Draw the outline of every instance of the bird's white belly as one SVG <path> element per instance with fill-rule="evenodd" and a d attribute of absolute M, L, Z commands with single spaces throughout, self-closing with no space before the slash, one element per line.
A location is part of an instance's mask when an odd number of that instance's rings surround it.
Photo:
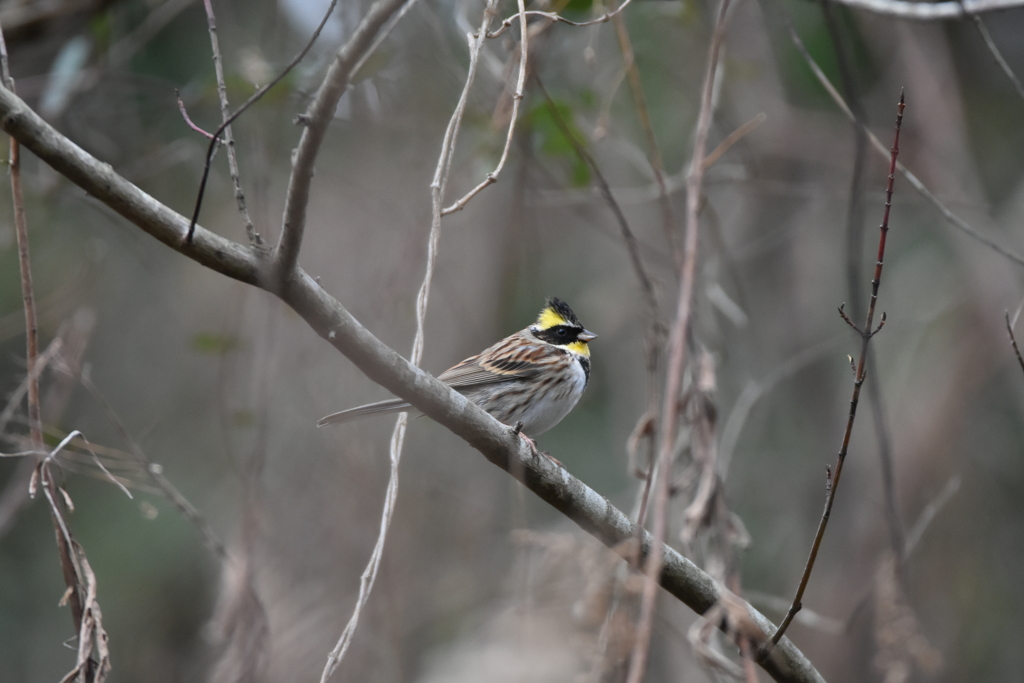
<path fill-rule="evenodd" d="M 587 381 L 586 373 L 574 357 L 572 365 L 573 371 L 571 380 L 535 399 L 518 419 L 523 421 L 522 432 L 528 436 L 535 437 L 549 430 L 559 423 L 575 406 L 583 394 Z"/>

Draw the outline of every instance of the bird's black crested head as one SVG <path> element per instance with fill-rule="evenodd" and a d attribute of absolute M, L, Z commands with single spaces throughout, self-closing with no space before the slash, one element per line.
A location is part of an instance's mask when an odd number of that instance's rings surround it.
<path fill-rule="evenodd" d="M 540 313 L 535 324 L 531 326 L 531 331 L 541 340 L 567 349 L 581 356 L 589 356 L 588 342 L 597 336 L 586 330 L 570 307 L 563 301 L 555 297 L 550 297 L 547 301 L 545 306 Z"/>

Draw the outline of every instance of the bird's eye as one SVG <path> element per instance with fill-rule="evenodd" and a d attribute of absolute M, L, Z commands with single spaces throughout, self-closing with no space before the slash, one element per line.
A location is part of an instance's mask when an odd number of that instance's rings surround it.
<path fill-rule="evenodd" d="M 568 332 L 569 331 L 564 328 L 559 328 L 558 333 L 559 337 L 564 338 L 568 337 Z"/>

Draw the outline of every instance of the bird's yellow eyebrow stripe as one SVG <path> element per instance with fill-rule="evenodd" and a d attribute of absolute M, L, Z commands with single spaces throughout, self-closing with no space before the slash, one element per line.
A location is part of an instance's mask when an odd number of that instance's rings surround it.
<path fill-rule="evenodd" d="M 566 320 L 551 307 L 544 307 L 538 318 L 537 324 L 541 330 L 549 329 L 556 326 L 566 324 Z"/>

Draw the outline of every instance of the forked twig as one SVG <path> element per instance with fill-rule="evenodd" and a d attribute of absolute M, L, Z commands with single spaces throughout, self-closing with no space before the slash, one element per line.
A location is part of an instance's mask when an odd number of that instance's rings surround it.
<path fill-rule="evenodd" d="M 576 27 L 584 27 L 607 22 L 626 8 L 633 0 L 625 0 L 620 6 L 592 20 L 577 22 L 569 20 L 554 12 L 548 12 L 535 10 L 527 11 L 521 8 L 518 13 L 509 17 L 503 21 L 498 29 L 487 34 L 487 38 L 494 38 L 499 36 L 503 33 L 518 19 L 524 19 L 528 16 L 539 16 L 554 22 L 564 23 Z"/>
<path fill-rule="evenodd" d="M 871 293 L 864 326 L 858 330 L 862 340 L 847 424 L 834 469 L 829 472 L 825 506 L 796 594 L 785 618 L 771 638 L 768 646 L 761 651 L 761 656 L 765 656 L 779 641 L 802 606 L 802 598 L 810 577 L 827 525 L 848 450 L 861 390 L 865 377 L 868 345 L 872 337 L 882 327 L 872 328 L 883 265 L 899 147 L 899 137 L 905 105 L 904 96 L 901 92 L 895 126 L 894 142 L 890 154 L 890 169 L 886 190 L 886 199 L 881 223 L 876 264 L 871 285 Z M 839 309 L 840 313 L 849 324 L 853 324 Z M 881 320 L 884 324 L 884 313 Z"/>
<path fill-rule="evenodd" d="M 425 338 L 425 319 L 439 243 L 444 193 L 458 134 L 470 91 L 475 78 L 477 65 L 487 30 L 496 12 L 497 0 L 488 0 L 477 36 L 470 36 L 470 65 L 462 94 L 456 106 L 445 133 L 434 178 L 431 184 L 432 206 L 432 222 L 429 236 L 425 274 L 416 299 L 416 316 L 417 326 L 409 362 L 418 367 L 422 357 Z M 399 468 L 406 431 L 408 414 L 403 412 L 397 418 L 389 446 L 390 468 L 378 536 L 369 560 L 360 578 L 359 592 L 350 619 L 329 656 L 321 677 L 321 683 L 325 683 L 337 669 L 349 648 L 359 623 L 361 612 L 369 598 L 377 577 L 390 525 L 397 500 L 399 480 Z M 523 50 L 526 50 L 525 17 L 523 23 Z M 521 8 L 524 0 L 519 0 Z"/>
<path fill-rule="evenodd" d="M 463 209 L 471 199 L 492 184 L 496 183 L 498 178 L 506 163 L 509 153 L 518 116 L 519 108 L 524 95 L 524 86 L 527 73 L 528 45 L 528 32 L 524 3 L 520 0 L 520 27 L 521 37 L 519 71 L 515 90 L 512 97 L 513 101 L 509 124 L 504 147 L 499 161 L 495 169 L 486 175 L 484 180 L 453 204 L 440 212 L 442 217 Z"/>
<path fill-rule="evenodd" d="M 318 26 L 305 46 L 277 77 L 251 95 L 234 113 L 227 117 L 213 134 L 206 155 L 204 169 L 199 187 L 193 212 L 184 240 L 184 244 L 191 244 L 209 175 L 213 155 L 221 135 L 227 127 L 251 106 L 282 80 L 302 61 L 317 39 L 330 16 L 333 12 L 338 0 L 331 0 L 331 3 Z"/>

